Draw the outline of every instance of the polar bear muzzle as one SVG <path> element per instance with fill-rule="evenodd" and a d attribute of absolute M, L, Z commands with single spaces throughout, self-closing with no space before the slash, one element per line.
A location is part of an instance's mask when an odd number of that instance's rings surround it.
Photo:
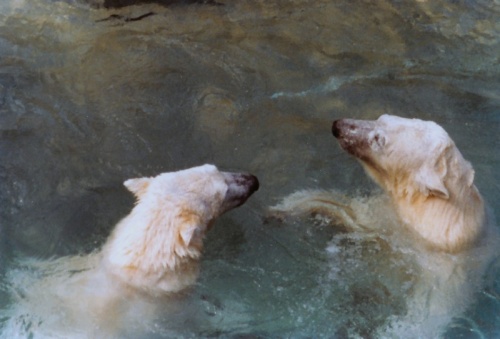
<path fill-rule="evenodd" d="M 221 172 L 228 187 L 223 203 L 222 210 L 224 212 L 241 205 L 256 191 L 259 189 L 259 183 L 258 179 L 254 175 L 246 173 Z"/>
<path fill-rule="evenodd" d="M 375 127 L 375 122 L 371 121 L 348 119 L 341 119 L 333 121 L 332 132 L 342 148 L 349 153 L 365 161 L 369 153 L 365 152 L 370 148 L 370 140 L 369 136 Z"/>

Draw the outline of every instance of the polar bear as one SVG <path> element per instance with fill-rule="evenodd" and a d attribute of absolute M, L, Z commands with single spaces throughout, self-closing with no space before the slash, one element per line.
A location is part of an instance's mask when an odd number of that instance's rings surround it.
<path fill-rule="evenodd" d="M 357 158 L 371 178 L 388 193 L 403 223 L 420 235 L 429 245 L 448 252 L 459 252 L 473 245 L 483 230 L 485 222 L 485 208 L 483 200 L 474 183 L 474 171 L 470 163 L 464 159 L 454 143 L 442 127 L 433 122 L 416 119 L 407 119 L 383 114 L 377 121 L 363 121 L 347 119 L 338 120 L 333 123 L 332 131 L 343 149 Z"/>
<path fill-rule="evenodd" d="M 258 179 L 251 174 L 222 172 L 212 165 L 205 165 L 180 171 L 166 173 L 150 178 L 139 178 L 127 180 L 124 184 L 137 198 L 136 205 L 126 217 L 118 223 L 102 250 L 92 255 L 62 258 L 51 261 L 25 263 L 24 268 L 9 272 L 11 283 L 15 286 L 18 297 L 9 315 L 10 319 L 3 331 L 5 337 L 53 337 L 110 337 L 119 336 L 130 327 L 138 327 L 154 317 L 158 305 L 193 285 L 196 281 L 203 244 L 203 237 L 218 216 L 244 203 L 259 187 Z"/>
<path fill-rule="evenodd" d="M 412 254 L 420 271 L 407 301 L 408 312 L 405 319 L 399 318 L 386 326 L 393 328 L 400 327 L 401 333 L 385 333 L 388 337 L 402 335 L 409 337 L 432 337 L 438 335 L 453 316 L 464 310 L 475 289 L 480 285 L 480 278 L 495 252 L 497 237 L 483 200 L 474 183 L 474 171 L 470 163 L 464 159 L 455 144 L 443 128 L 433 122 L 387 115 L 382 115 L 375 121 L 347 119 L 334 120 L 332 131 L 342 148 L 357 159 L 371 178 L 382 188 L 384 194 L 365 198 L 349 198 L 335 191 L 313 190 L 299 191 L 284 198 L 282 202 L 270 209 L 271 216 L 282 218 L 288 215 L 313 215 L 366 236 L 387 239 L 394 250 L 401 251 L 407 256 Z M 377 272 L 383 272 L 387 268 L 379 267 Z"/>
<path fill-rule="evenodd" d="M 368 174 L 388 195 L 402 223 L 417 234 L 431 247 L 452 253 L 463 251 L 474 244 L 484 229 L 485 221 L 485 204 L 474 183 L 474 171 L 470 163 L 464 159 L 452 140 L 442 127 L 433 122 L 387 115 L 383 115 L 377 120 L 373 121 L 346 119 L 336 120 L 333 124 L 332 131 L 343 149 L 357 158 Z M 321 191 L 306 191 L 293 194 L 271 209 L 272 213 L 334 213 L 334 217 L 343 219 L 354 212 L 338 196 L 330 202 Z"/>

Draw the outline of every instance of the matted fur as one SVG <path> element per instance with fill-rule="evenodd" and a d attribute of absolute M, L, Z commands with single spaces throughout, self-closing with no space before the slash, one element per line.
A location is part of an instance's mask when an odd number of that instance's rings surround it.
<path fill-rule="evenodd" d="M 483 200 L 473 182 L 474 174 L 471 164 L 464 159 L 455 144 L 445 131 L 434 122 L 384 115 L 375 121 L 361 121 L 345 119 L 336 121 L 333 128 L 341 146 L 350 153 L 357 157 L 367 172 L 384 190 L 390 197 L 402 222 L 417 233 L 431 246 L 449 252 L 459 252 L 472 245 L 479 236 L 485 223 L 485 208 Z"/>
<path fill-rule="evenodd" d="M 203 246 L 203 237 L 215 219 L 223 213 L 244 203 L 258 187 L 257 178 L 249 174 L 220 172 L 214 165 L 205 165 L 185 170 L 161 174 L 152 178 L 128 179 L 124 184 L 137 197 L 137 203 L 130 213 L 117 225 L 101 251 L 85 256 L 65 257 L 50 261 L 25 260 L 20 267 L 9 272 L 9 279 L 12 284 L 14 303 L 4 315 L 8 319 L 1 334 L 6 337 L 69 337 L 74 338 L 107 337 L 119 337 L 124 331 L 141 331 L 155 316 L 157 307 L 168 308 L 169 299 L 192 285 L 198 276 L 198 268 Z"/>
<path fill-rule="evenodd" d="M 404 319 L 396 318 L 387 324 L 387 331 L 381 330 L 384 336 L 427 337 L 438 336 L 449 321 L 465 309 L 481 281 L 484 270 L 495 254 L 498 236 L 491 217 L 487 215 L 484 202 L 474 183 L 474 171 L 470 163 L 464 159 L 455 144 L 444 130 L 434 122 L 384 115 L 375 121 L 343 119 L 334 122 L 332 132 L 344 150 L 357 158 L 369 176 L 384 190 L 384 195 L 365 198 L 349 198 L 335 191 L 313 190 L 303 190 L 287 196 L 278 204 L 270 208 L 270 214 L 281 219 L 287 216 L 304 216 L 313 215 L 333 224 L 342 226 L 350 231 L 370 237 L 382 236 L 386 239 L 390 239 L 392 247 L 415 259 L 421 269 L 412 293 L 408 298 L 408 313 Z"/>

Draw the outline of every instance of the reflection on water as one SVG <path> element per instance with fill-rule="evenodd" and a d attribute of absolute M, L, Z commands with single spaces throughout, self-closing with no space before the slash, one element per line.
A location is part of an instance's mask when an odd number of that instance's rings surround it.
<path fill-rule="evenodd" d="M 340 117 L 376 119 L 382 112 L 437 121 L 449 132 L 466 158 L 475 165 L 477 185 L 497 215 L 500 210 L 500 88 L 498 60 L 500 49 L 499 3 L 495 1 L 243 1 L 217 1 L 217 7 L 210 4 L 142 5 L 107 10 L 76 1 L 6 0 L 0 4 L 0 153 L 1 255 L 4 271 L 13 265 L 13 256 L 57 256 L 91 251 L 101 245 L 111 228 L 132 207 L 132 199 L 120 184 L 126 179 L 211 162 L 227 169 L 245 169 L 258 175 L 262 188 L 246 206 L 222 218 L 208 238 L 200 281 L 193 295 L 211 326 L 180 333 L 215 335 L 255 334 L 265 336 L 369 336 L 389 317 L 404 313 L 405 288 L 411 288 L 412 276 L 398 275 L 408 283 L 399 289 L 392 277 L 379 280 L 357 253 L 363 249 L 377 252 L 381 244 L 356 243 L 346 247 L 342 262 L 354 262 L 362 268 L 348 271 L 347 277 L 332 277 L 332 267 L 337 267 L 325 248 L 337 231 L 312 224 L 263 224 L 264 209 L 286 194 L 301 188 L 334 188 L 363 195 L 375 189 L 358 164 L 340 150 L 330 133 L 331 120 Z M 447 337 L 466 337 L 470 332 L 492 337 L 500 332 L 499 310 L 500 271 L 494 262 L 486 278 L 486 287 L 478 292 L 467 312 L 448 327 Z M 350 275 L 364 271 L 363 280 Z M 401 259 L 396 266 L 411 264 Z"/>

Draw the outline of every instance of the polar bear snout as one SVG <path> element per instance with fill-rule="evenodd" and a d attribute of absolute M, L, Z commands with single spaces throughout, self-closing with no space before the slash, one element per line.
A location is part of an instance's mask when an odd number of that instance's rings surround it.
<path fill-rule="evenodd" d="M 228 187 L 225 198 L 224 197 L 223 210 L 225 211 L 239 206 L 243 204 L 253 193 L 259 189 L 259 182 L 256 176 L 248 173 L 240 173 L 222 172 L 226 183 Z"/>
<path fill-rule="evenodd" d="M 337 138 L 337 139 L 341 137 L 341 130 L 342 120 L 335 120 L 333 123 L 332 128 L 332 132 L 335 138 Z"/>
<path fill-rule="evenodd" d="M 339 142 L 340 146 L 347 152 L 360 158 L 364 157 L 365 150 L 369 148 L 368 139 L 369 134 L 374 128 L 373 123 L 369 121 L 349 119 L 341 119 L 333 121 L 332 132 Z"/>
<path fill-rule="evenodd" d="M 367 135 L 371 131 L 375 128 L 375 123 L 372 121 L 363 120 L 347 119 L 338 119 L 333 122 L 332 128 L 332 132 L 334 136 L 338 139 L 346 139 L 350 138 L 352 139 L 357 138 L 361 138 Z"/>
<path fill-rule="evenodd" d="M 359 138 L 359 135 L 362 134 L 362 130 L 367 128 L 363 128 L 360 124 L 360 121 L 351 119 L 340 119 L 334 121 L 332 127 L 332 132 L 335 137 L 340 141 L 344 140 L 348 141 L 350 139 Z"/>

